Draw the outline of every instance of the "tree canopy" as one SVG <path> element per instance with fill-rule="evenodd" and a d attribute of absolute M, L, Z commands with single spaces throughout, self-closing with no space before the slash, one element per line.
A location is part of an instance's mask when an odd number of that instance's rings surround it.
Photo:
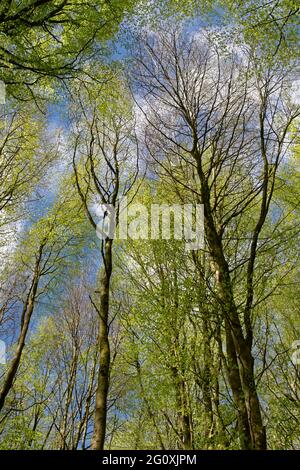
<path fill-rule="evenodd" d="M 209 1 L 58 0 L 3 0 L 0 4 L 0 79 L 7 88 L 0 109 L 0 450 L 121 450 L 299 450 L 300 413 L 299 296 L 299 178 L 300 174 L 299 13 L 298 2 L 290 0 Z"/>

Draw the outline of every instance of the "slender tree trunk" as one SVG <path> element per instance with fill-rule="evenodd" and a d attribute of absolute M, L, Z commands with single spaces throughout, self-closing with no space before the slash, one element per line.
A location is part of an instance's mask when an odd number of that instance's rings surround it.
<path fill-rule="evenodd" d="M 171 367 L 175 388 L 177 408 L 178 412 L 178 435 L 180 439 L 180 447 L 184 450 L 191 450 L 193 447 L 192 441 L 191 424 L 191 417 L 189 412 L 188 401 L 186 386 L 182 373 L 178 365 L 174 365 L 176 366 Z"/>
<path fill-rule="evenodd" d="M 93 396 L 94 382 L 95 375 L 96 371 L 97 361 L 97 354 L 96 354 L 93 365 L 91 368 L 89 381 L 89 385 L 87 395 L 85 402 L 85 410 L 83 418 L 78 431 L 78 432 L 76 447 L 77 450 L 78 446 L 81 437 L 82 435 L 82 448 L 84 451 L 85 447 L 86 438 L 87 436 L 88 424 L 90 413 L 90 409 Z"/>
<path fill-rule="evenodd" d="M 211 383 L 212 403 L 214 426 L 214 431 L 217 438 L 218 448 L 227 448 L 230 444 L 229 440 L 226 434 L 226 430 L 222 416 L 220 408 L 220 400 L 219 377 L 221 376 L 222 362 L 223 355 L 222 352 L 221 327 L 221 323 L 219 318 L 217 328 L 214 334 L 217 343 L 216 352 L 216 357 L 212 353 L 211 374 Z"/>
<path fill-rule="evenodd" d="M 98 342 L 100 354 L 99 358 L 100 364 L 98 374 L 98 379 L 96 393 L 96 398 L 94 424 L 94 430 L 92 446 L 92 450 L 103 450 L 104 446 L 106 432 L 107 410 L 107 405 L 109 385 L 110 363 L 110 353 L 109 330 L 108 320 L 109 318 L 109 305 L 110 281 L 112 270 L 112 239 L 106 239 L 104 243 L 104 258 L 103 256 L 104 265 L 102 268 L 100 279 L 100 296 L 99 319 L 99 329 Z"/>
<path fill-rule="evenodd" d="M 140 363 L 139 364 L 139 360 L 137 357 L 136 365 L 138 381 L 140 386 L 141 394 L 142 397 L 145 403 L 149 418 L 150 418 L 153 423 L 154 428 L 157 435 L 158 440 L 160 444 L 161 449 L 165 451 L 165 448 L 160 430 L 158 425 L 157 424 L 155 416 L 151 408 L 151 406 L 146 396 L 146 395 L 142 379 Z"/>
<path fill-rule="evenodd" d="M 38 426 L 40 419 L 40 407 L 38 406 L 39 407 L 35 410 L 34 415 L 33 424 L 31 430 L 31 437 L 30 437 L 28 442 L 28 446 L 31 447 L 34 441 L 34 434 Z"/>
<path fill-rule="evenodd" d="M 9 365 L 8 369 L 6 373 L 0 393 L 0 411 L 1 411 L 5 403 L 6 398 L 11 389 L 18 370 L 23 350 L 25 345 L 25 341 L 29 326 L 32 314 L 34 309 L 36 296 L 40 277 L 39 266 L 42 254 L 42 248 L 40 248 L 39 255 L 37 259 L 34 274 L 27 298 L 23 308 L 21 320 L 21 328 L 19 336 L 15 353 L 13 358 Z"/>
<path fill-rule="evenodd" d="M 211 379 L 211 365 L 212 359 L 210 345 L 210 340 L 206 316 L 207 312 L 206 311 L 202 318 L 203 340 L 204 351 L 203 352 L 203 359 L 204 365 L 201 380 L 199 384 L 201 388 L 203 396 L 204 410 L 204 434 L 206 442 L 206 446 L 210 447 L 209 441 L 213 433 L 214 420 L 213 419 L 213 406 L 212 402 Z"/>
<path fill-rule="evenodd" d="M 65 409 L 63 415 L 63 419 L 61 435 L 61 443 L 60 450 L 67 450 L 69 447 L 67 442 L 69 433 L 68 425 L 69 409 L 71 405 L 73 394 L 74 389 L 76 381 L 77 370 L 78 358 L 78 351 L 75 344 L 73 348 L 72 360 L 70 369 L 69 380 L 67 386 L 66 398 L 65 405 Z"/>

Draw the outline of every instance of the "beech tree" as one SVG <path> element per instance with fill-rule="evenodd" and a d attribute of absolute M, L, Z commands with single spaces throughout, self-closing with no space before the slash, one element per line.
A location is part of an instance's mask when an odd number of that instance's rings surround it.
<path fill-rule="evenodd" d="M 79 106 L 75 106 L 74 127 L 75 140 L 73 154 L 73 166 L 75 177 L 75 184 L 84 210 L 93 229 L 98 231 L 98 235 L 100 239 L 100 253 L 103 265 L 101 269 L 99 281 L 99 303 L 91 298 L 99 317 L 99 333 L 98 337 L 99 357 L 98 386 L 96 392 L 95 418 L 94 425 L 93 450 L 103 449 L 106 431 L 107 401 L 109 386 L 110 364 L 111 360 L 109 339 L 110 311 L 110 289 L 113 266 L 113 225 L 118 226 L 120 199 L 128 193 L 138 174 L 137 153 L 137 147 L 134 129 L 134 123 L 130 109 L 130 103 L 124 102 L 120 90 L 112 91 L 111 86 L 121 86 L 116 78 L 109 87 L 111 95 L 111 104 L 109 108 L 103 100 L 103 96 L 97 99 L 94 92 L 88 95 L 80 90 L 77 96 Z M 99 215 L 103 222 L 97 224 L 97 208 L 93 210 L 96 204 L 101 210 Z M 108 229 L 103 228 L 108 220 Z"/>
<path fill-rule="evenodd" d="M 19 317 L 18 339 L 10 361 L 6 370 L 4 376 L 1 386 L 0 399 L 0 408 L 3 408 L 6 398 L 11 389 L 18 370 L 30 324 L 32 317 L 38 298 L 49 289 L 49 284 L 56 281 L 58 273 L 65 265 L 72 253 L 74 240 L 76 243 L 76 231 L 78 227 L 68 225 L 70 221 L 64 217 L 64 211 L 67 205 L 67 197 L 65 200 L 55 205 L 51 212 L 37 222 L 25 235 L 15 256 L 15 267 L 17 266 L 22 276 L 25 287 L 25 292 L 20 292 L 21 297 Z M 74 215 L 74 205 L 72 214 L 72 205 L 68 204 L 69 216 Z"/>
<path fill-rule="evenodd" d="M 156 1 L 3 0 L 0 5 L 0 444 L 0 449 L 95 450 L 236 450 L 299 449 L 299 292 L 299 109 L 298 4 L 295 0 L 245 1 Z M 194 231 L 197 243 L 191 243 L 186 224 Z M 200 230 L 195 207 L 204 211 Z M 186 212 L 187 205 L 195 210 L 189 221 Z"/>
<path fill-rule="evenodd" d="M 91 58 L 96 52 L 102 54 L 106 42 L 117 29 L 125 13 L 129 11 L 133 4 L 130 0 L 119 2 L 114 1 L 106 2 L 99 1 L 87 2 L 64 0 L 30 0 L 26 2 L 19 2 L 15 0 L 3 0 L 0 7 L 0 29 L 1 33 L 0 58 L 1 79 L 7 86 L 8 94 L 13 96 L 22 101 L 34 99 L 39 95 L 46 97 L 53 82 L 71 78 L 83 70 L 85 62 Z"/>
<path fill-rule="evenodd" d="M 239 58 L 234 53 L 226 57 L 216 48 L 209 47 L 209 41 L 186 40 L 183 35 L 176 31 L 169 34 L 159 33 L 145 37 L 136 63 L 137 89 L 142 91 L 145 103 L 140 104 L 148 125 L 145 132 L 146 144 L 150 154 L 160 165 L 164 154 L 174 155 L 175 163 L 180 157 L 189 159 L 196 168 L 199 179 L 199 195 L 204 208 L 207 249 L 215 268 L 215 291 L 224 321 L 228 377 L 238 413 L 241 448 L 266 449 L 266 435 L 255 380 L 253 351 L 255 288 L 254 270 L 260 248 L 260 237 L 270 209 L 278 166 L 286 152 L 286 140 L 294 120 L 300 115 L 297 107 L 291 105 L 285 95 L 288 84 L 288 70 L 274 70 L 267 68 L 263 75 L 256 65 L 254 51 L 247 51 Z M 247 220 L 246 243 L 240 239 L 238 248 L 225 240 L 245 218 Z M 238 270 L 245 276 L 242 300 L 237 300 L 233 279 Z M 232 248 L 240 255 L 233 260 L 231 253 Z M 242 58 L 247 64 L 239 64 Z M 253 213 L 253 207 L 258 209 Z"/>

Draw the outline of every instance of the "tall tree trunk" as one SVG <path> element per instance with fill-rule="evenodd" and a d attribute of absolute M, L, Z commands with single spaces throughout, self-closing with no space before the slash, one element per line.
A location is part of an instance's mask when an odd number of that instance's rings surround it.
<path fill-rule="evenodd" d="M 252 450 L 252 442 L 248 418 L 248 414 L 245 402 L 245 398 L 241 381 L 237 357 L 231 330 L 226 320 L 225 319 L 226 341 L 226 351 L 227 359 L 226 364 L 228 380 L 232 391 L 234 403 L 236 408 L 237 414 L 238 432 L 241 450 Z"/>
<path fill-rule="evenodd" d="M 26 299 L 22 312 L 20 332 L 19 337 L 17 343 L 16 350 L 13 358 L 9 365 L 8 369 L 6 373 L 0 393 L 0 411 L 1 411 L 5 403 L 6 398 L 11 389 L 18 370 L 22 355 L 23 350 L 25 345 L 25 341 L 35 304 L 36 297 L 40 276 L 39 267 L 42 255 L 43 248 L 41 245 L 39 252 L 36 262 L 35 269 L 29 292 Z"/>
<path fill-rule="evenodd" d="M 248 425 L 250 432 L 252 449 L 262 450 L 266 449 L 266 435 L 262 420 L 259 400 L 258 398 L 254 376 L 254 362 L 251 349 L 251 346 L 244 336 L 242 327 L 237 308 L 234 299 L 229 268 L 224 254 L 221 235 L 218 232 L 213 216 L 210 203 L 210 189 L 208 183 L 201 166 L 201 158 L 196 150 L 194 156 L 197 163 L 197 167 L 201 185 L 201 196 L 204 207 L 204 211 L 206 234 L 210 253 L 215 264 L 217 291 L 221 308 L 226 324 L 226 344 L 229 363 L 230 374 L 229 375 L 231 388 L 236 401 L 237 409 L 247 410 L 247 415 Z M 247 428 L 244 423 L 239 425 L 240 433 L 244 428 L 244 435 L 241 441 L 241 447 L 247 445 L 249 438 Z M 245 418 L 243 410 L 243 417 L 238 419 L 243 422 Z M 240 403 L 244 402 L 243 407 Z"/>
<path fill-rule="evenodd" d="M 96 393 L 96 398 L 94 424 L 94 430 L 92 446 L 92 450 L 103 450 L 104 446 L 106 432 L 107 410 L 107 405 L 109 385 L 110 365 L 110 353 L 109 330 L 109 305 L 110 283 L 112 268 L 112 239 L 106 239 L 104 243 L 104 254 L 103 258 L 104 264 L 101 271 L 100 282 L 100 296 L 99 319 L 99 327 L 98 342 L 100 355 L 99 356 L 100 366 L 99 364 L 98 379 Z"/>
<path fill-rule="evenodd" d="M 236 307 L 233 298 L 228 267 L 224 259 L 223 262 L 218 265 L 220 269 L 219 274 L 219 281 L 221 294 L 221 298 L 224 302 L 223 304 L 225 320 L 226 338 L 226 346 L 228 362 L 230 386 L 231 386 L 238 412 L 240 442 L 242 448 L 249 448 L 249 433 L 250 431 L 251 445 L 252 449 L 262 450 L 266 449 L 266 437 L 261 415 L 260 405 L 257 393 L 254 375 L 254 361 L 251 350 L 244 336 Z M 247 415 L 248 427 L 245 421 Z"/>
<path fill-rule="evenodd" d="M 266 435 L 262 420 L 259 400 L 258 398 L 254 376 L 254 361 L 251 350 L 244 336 L 236 307 L 233 298 L 228 267 L 226 262 L 223 258 L 223 262 L 218 265 L 220 269 L 219 274 L 219 283 L 225 318 L 226 342 L 226 348 L 228 363 L 229 374 L 228 375 L 238 413 L 240 444 L 243 449 L 249 449 L 249 434 L 250 432 L 251 449 L 262 450 L 266 449 Z M 246 415 L 247 417 L 248 425 L 246 425 Z"/>
<path fill-rule="evenodd" d="M 85 449 L 85 445 L 87 436 L 89 417 L 90 415 L 90 409 L 93 396 L 94 380 L 96 372 L 97 362 L 97 350 L 96 352 L 91 369 L 89 377 L 89 384 L 86 398 L 85 403 L 85 409 L 84 414 L 79 427 L 78 432 L 76 446 L 77 450 L 79 442 L 81 438 L 82 445 L 81 446 L 83 451 Z"/>
<path fill-rule="evenodd" d="M 165 450 L 165 448 L 160 430 L 158 425 L 157 424 L 155 415 L 152 410 L 151 405 L 148 400 L 145 391 L 142 378 L 141 369 L 140 363 L 138 357 L 136 359 L 136 364 L 137 376 L 141 392 L 142 399 L 144 400 L 146 407 L 148 415 L 152 422 L 161 448 L 163 450 Z"/>
<path fill-rule="evenodd" d="M 179 343 L 178 333 L 174 339 L 173 349 L 174 353 L 175 364 L 170 367 L 174 382 L 177 408 L 178 412 L 178 434 L 180 441 L 179 443 L 181 448 L 184 450 L 190 450 L 193 448 L 192 435 L 192 420 L 189 409 L 189 404 L 187 388 L 185 381 L 184 375 L 184 371 L 180 364 Z"/>
<path fill-rule="evenodd" d="M 178 429 L 179 443 L 180 447 L 184 450 L 191 450 L 192 448 L 191 421 L 191 419 L 188 408 L 188 404 L 185 387 L 184 381 L 182 377 L 180 377 L 180 372 L 176 366 L 171 368 L 175 386 L 176 401 L 176 405 L 178 413 Z"/>
<path fill-rule="evenodd" d="M 267 449 L 266 435 L 266 431 L 263 425 L 259 400 L 257 393 L 254 375 L 254 360 L 250 349 L 247 345 L 243 345 L 243 354 L 241 355 L 242 361 L 241 359 L 240 370 L 241 374 L 246 406 L 248 415 L 248 419 L 251 435 L 253 449 L 262 450 Z"/>
<path fill-rule="evenodd" d="M 219 317 L 217 327 L 214 333 L 215 339 L 217 343 L 216 352 L 215 358 L 212 354 L 211 373 L 211 379 L 212 387 L 211 385 L 212 395 L 212 402 L 214 425 L 214 432 L 216 433 L 218 448 L 228 448 L 230 442 L 226 434 L 226 430 L 222 416 L 220 408 L 220 398 L 219 377 L 221 376 L 222 362 L 223 357 L 222 350 L 221 327 L 221 320 Z"/>
<path fill-rule="evenodd" d="M 206 446 L 209 447 L 210 446 L 209 441 L 213 432 L 214 423 L 213 414 L 212 392 L 211 387 L 211 366 L 212 358 L 210 346 L 210 335 L 208 329 L 207 318 L 208 312 L 205 312 L 202 317 L 203 343 L 204 350 L 203 351 L 203 361 L 204 363 L 202 375 L 200 383 L 200 386 L 202 390 L 204 407 L 204 415 L 205 419 L 204 424 L 204 435 L 206 439 Z"/>
<path fill-rule="evenodd" d="M 70 430 L 68 424 L 69 410 L 72 402 L 73 394 L 76 382 L 77 369 L 78 361 L 78 351 L 75 344 L 73 346 L 72 357 L 72 361 L 70 367 L 69 379 L 68 381 L 66 395 L 65 408 L 63 414 L 63 418 L 61 436 L 61 441 L 60 450 L 69 450 L 68 441 L 68 437 Z"/>

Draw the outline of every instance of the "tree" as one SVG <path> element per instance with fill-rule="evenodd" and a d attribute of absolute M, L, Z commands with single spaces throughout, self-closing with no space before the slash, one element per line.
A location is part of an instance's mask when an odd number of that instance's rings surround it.
<path fill-rule="evenodd" d="M 121 94 L 121 90 L 126 93 L 126 89 L 122 87 L 120 91 L 112 92 L 112 86 L 121 86 L 116 78 L 110 85 L 110 107 L 102 101 L 106 94 L 100 96 L 100 100 L 96 98 L 94 90 L 89 94 L 79 89 L 77 95 L 79 106 L 75 106 L 74 129 L 75 140 L 73 154 L 73 165 L 76 186 L 84 210 L 93 229 L 98 230 L 98 234 L 101 241 L 101 256 L 103 264 L 100 275 L 99 284 L 99 303 L 94 303 L 99 316 L 99 333 L 98 337 L 99 357 L 98 385 L 96 392 L 96 401 L 93 444 L 92 449 L 97 450 L 103 449 L 105 440 L 107 413 L 107 401 L 109 386 L 110 362 L 111 362 L 109 338 L 110 312 L 110 286 L 113 267 L 113 225 L 118 226 L 120 199 L 127 194 L 136 178 L 138 170 L 136 152 L 137 148 L 134 130 L 134 122 L 131 115 L 130 105 Z M 103 220 L 101 225 L 96 223 L 92 207 L 96 204 L 100 204 Z M 108 219 L 108 230 L 101 230 Z"/>
<path fill-rule="evenodd" d="M 37 329 L 31 335 L 27 344 L 27 352 L 22 358 L 16 380 L 13 387 L 14 395 L 11 399 L 7 411 L 8 415 L 1 422 L 0 432 L 2 439 L 2 448 L 9 448 L 14 441 L 14 448 L 27 449 L 76 449 L 88 447 L 96 383 L 95 382 L 97 359 L 96 339 L 97 323 L 86 286 L 88 280 L 84 275 L 76 287 L 67 289 L 63 299 L 56 298 L 57 310 L 56 315 L 39 320 Z M 17 423 L 23 418 L 23 432 L 17 432 Z"/>
<path fill-rule="evenodd" d="M 9 231 L 9 223 L 18 221 L 24 214 L 30 198 L 38 197 L 36 193 L 37 188 L 41 183 L 58 157 L 57 152 L 57 142 L 51 142 L 50 138 L 45 139 L 45 120 L 40 117 L 31 106 L 14 105 L 13 105 L 9 111 L 1 113 L 0 139 L 0 222 L 4 241 L 4 230 Z"/>
<path fill-rule="evenodd" d="M 20 245 L 17 255 L 17 264 L 25 279 L 26 290 L 22 297 L 19 324 L 18 338 L 15 350 L 6 371 L 2 382 L 0 394 L 0 409 L 3 408 L 6 398 L 11 389 L 18 370 L 31 320 L 38 298 L 49 289 L 49 285 L 56 280 L 60 270 L 65 267 L 74 250 L 73 243 L 78 235 L 76 224 L 73 225 L 75 219 L 70 223 L 70 219 L 65 218 L 64 212 L 68 204 L 69 214 L 70 218 L 76 214 L 76 207 L 66 199 L 55 205 L 50 213 L 43 217 L 28 231 Z"/>
<path fill-rule="evenodd" d="M 125 13 L 131 9 L 133 3 L 129 0 L 104 2 L 97 0 L 90 2 L 63 0 L 30 0 L 26 2 L 19 2 L 15 0 L 3 0 L 0 7 L 0 30 L 1 34 L 0 53 L 0 60 L 1 78 L 6 85 L 8 93 L 21 101 L 35 99 L 39 95 L 49 96 L 49 87 L 53 81 L 68 79 L 83 70 L 85 61 L 89 60 L 95 53 L 102 54 L 104 45 L 117 29 Z"/>
<path fill-rule="evenodd" d="M 0 356 L 0 449 L 129 449 L 299 449 L 299 340 L 297 330 L 299 311 L 299 149 L 298 36 L 298 4 L 294 0 L 198 2 L 192 0 L 151 2 L 54 0 L 2 0 L 0 7 L 0 94 L 6 84 L 8 98 L 1 109 L 0 148 L 0 346 L 6 345 L 6 365 Z M 52 101 L 54 95 L 66 111 L 63 121 Z M 199 228 L 199 210 L 199 203 L 204 211 L 203 228 Z"/>
<path fill-rule="evenodd" d="M 196 169 L 199 180 L 199 194 L 204 208 L 207 249 L 215 267 L 215 290 L 225 327 L 227 366 L 228 376 L 238 414 L 240 440 L 242 448 L 265 449 L 266 438 L 255 381 L 253 346 L 254 296 L 255 292 L 254 269 L 260 249 L 259 239 L 268 215 L 274 191 L 277 168 L 286 152 L 286 144 L 292 124 L 299 114 L 299 110 L 285 100 L 288 79 L 286 70 L 277 71 L 267 68 L 264 72 L 258 71 L 252 55 L 243 55 L 246 65 L 240 63 L 241 58 L 232 55 L 227 58 L 209 40 L 199 45 L 196 38 L 189 40 L 176 31 L 169 34 L 158 33 L 145 38 L 139 52 L 135 71 L 138 90 L 143 92 L 144 103 L 139 104 L 147 123 L 145 134 L 146 144 L 150 155 L 160 164 L 164 163 L 163 154 L 172 155 L 176 163 L 179 158 L 187 159 Z M 242 221 L 247 221 L 245 236 L 248 242 L 239 239 L 239 248 L 235 247 L 236 253 L 242 253 L 232 261 L 232 245 L 226 240 Z M 233 277 L 241 267 L 245 280 L 244 291 L 237 297 Z"/>

